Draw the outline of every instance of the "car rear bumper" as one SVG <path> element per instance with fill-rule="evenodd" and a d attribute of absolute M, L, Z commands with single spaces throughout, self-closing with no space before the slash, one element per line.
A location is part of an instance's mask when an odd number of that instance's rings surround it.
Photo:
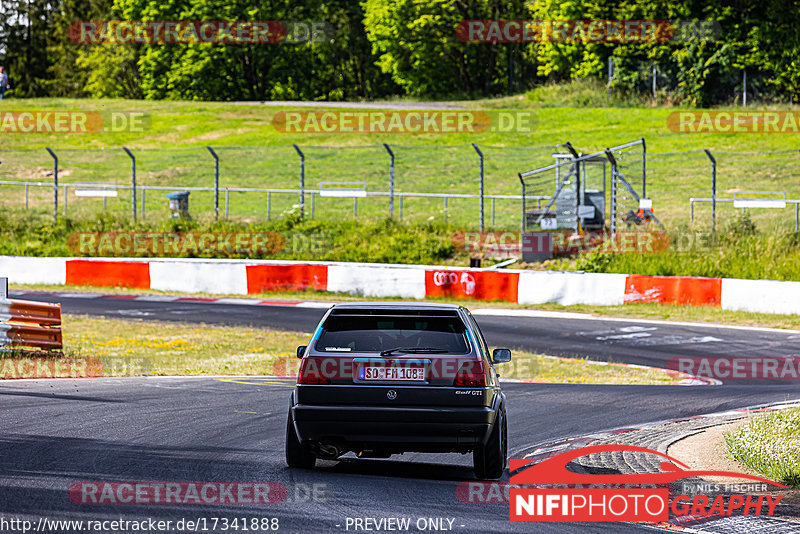
<path fill-rule="evenodd" d="M 407 450 L 422 449 L 430 447 L 470 448 L 476 444 L 484 442 L 495 421 L 496 413 L 492 408 L 484 406 L 456 407 L 401 407 L 350 405 L 308 405 L 296 404 L 291 409 L 299 439 L 304 442 L 337 442 L 356 446 L 371 445 L 396 445 Z"/>

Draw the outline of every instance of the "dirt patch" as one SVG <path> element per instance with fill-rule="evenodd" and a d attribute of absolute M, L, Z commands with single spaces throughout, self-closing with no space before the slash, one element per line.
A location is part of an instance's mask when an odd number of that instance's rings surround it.
<path fill-rule="evenodd" d="M 760 476 L 762 476 L 729 456 L 724 438 L 725 434 L 737 429 L 748 421 L 747 418 L 731 423 L 711 427 L 697 434 L 691 435 L 676 442 L 668 448 L 667 454 L 689 466 L 692 470 L 714 470 L 731 471 Z M 800 506 L 800 491 L 794 490 L 775 492 L 768 492 L 772 494 L 784 494 L 781 504 Z M 715 484 L 736 483 L 737 480 L 726 477 L 702 477 Z"/>

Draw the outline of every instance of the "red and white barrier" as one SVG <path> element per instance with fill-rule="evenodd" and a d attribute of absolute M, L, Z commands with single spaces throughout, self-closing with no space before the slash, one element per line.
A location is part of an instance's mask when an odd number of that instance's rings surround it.
<path fill-rule="evenodd" d="M 535 271 L 522 273 L 520 277 L 518 302 L 522 304 L 538 304 L 553 302 L 564 305 L 584 304 L 597 305 L 618 305 L 623 303 L 626 280 L 626 275 L 622 274 L 598 273 L 578 273 L 551 271 Z"/>
<path fill-rule="evenodd" d="M 11 283 L 69 285 L 113 286 L 212 294 L 252 294 L 273 291 L 311 290 L 348 293 L 372 297 L 400 297 L 405 298 L 446 297 L 537 304 L 552 302 L 560 304 L 618 305 L 628 303 L 647 302 L 716 307 L 728 310 L 790 314 L 800 313 L 800 282 L 636 275 L 547 271 L 472 269 L 437 266 L 244 260 L 179 259 L 110 259 L 19 257 L 0 256 L 0 274 L 8 277 Z"/>

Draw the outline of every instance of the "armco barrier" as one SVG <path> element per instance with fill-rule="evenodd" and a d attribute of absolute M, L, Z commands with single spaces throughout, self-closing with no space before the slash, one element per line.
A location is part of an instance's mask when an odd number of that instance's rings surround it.
<path fill-rule="evenodd" d="M 0 273 L 7 273 L 11 284 L 32 284 L 113 286 L 213 294 L 251 294 L 269 291 L 315 290 L 355 294 L 372 297 L 424 298 L 437 296 L 534 304 L 553 302 L 561 304 L 616 305 L 639 302 L 653 302 L 768 313 L 800 314 L 800 282 L 686 277 L 628 275 L 624 274 L 458 268 L 441 266 L 248 260 L 176 259 L 122 259 L 52 258 L 0 256 Z"/>
<path fill-rule="evenodd" d="M 61 316 L 61 305 L 20 300 L 13 300 L 1 299 L 0 304 L 0 346 L 25 347 L 32 347 L 44 349 L 62 349 Z"/>

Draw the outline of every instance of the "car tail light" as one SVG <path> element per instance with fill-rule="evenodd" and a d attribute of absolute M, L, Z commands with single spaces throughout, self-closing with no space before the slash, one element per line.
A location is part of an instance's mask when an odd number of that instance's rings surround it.
<path fill-rule="evenodd" d="M 456 387 L 485 387 L 487 384 L 486 371 L 482 360 L 464 362 L 456 375 L 453 385 Z"/>
<path fill-rule="evenodd" d="M 330 384 L 330 379 L 324 375 L 321 371 L 317 361 L 310 358 L 304 358 L 301 362 L 300 368 L 298 374 L 298 384 Z"/>

